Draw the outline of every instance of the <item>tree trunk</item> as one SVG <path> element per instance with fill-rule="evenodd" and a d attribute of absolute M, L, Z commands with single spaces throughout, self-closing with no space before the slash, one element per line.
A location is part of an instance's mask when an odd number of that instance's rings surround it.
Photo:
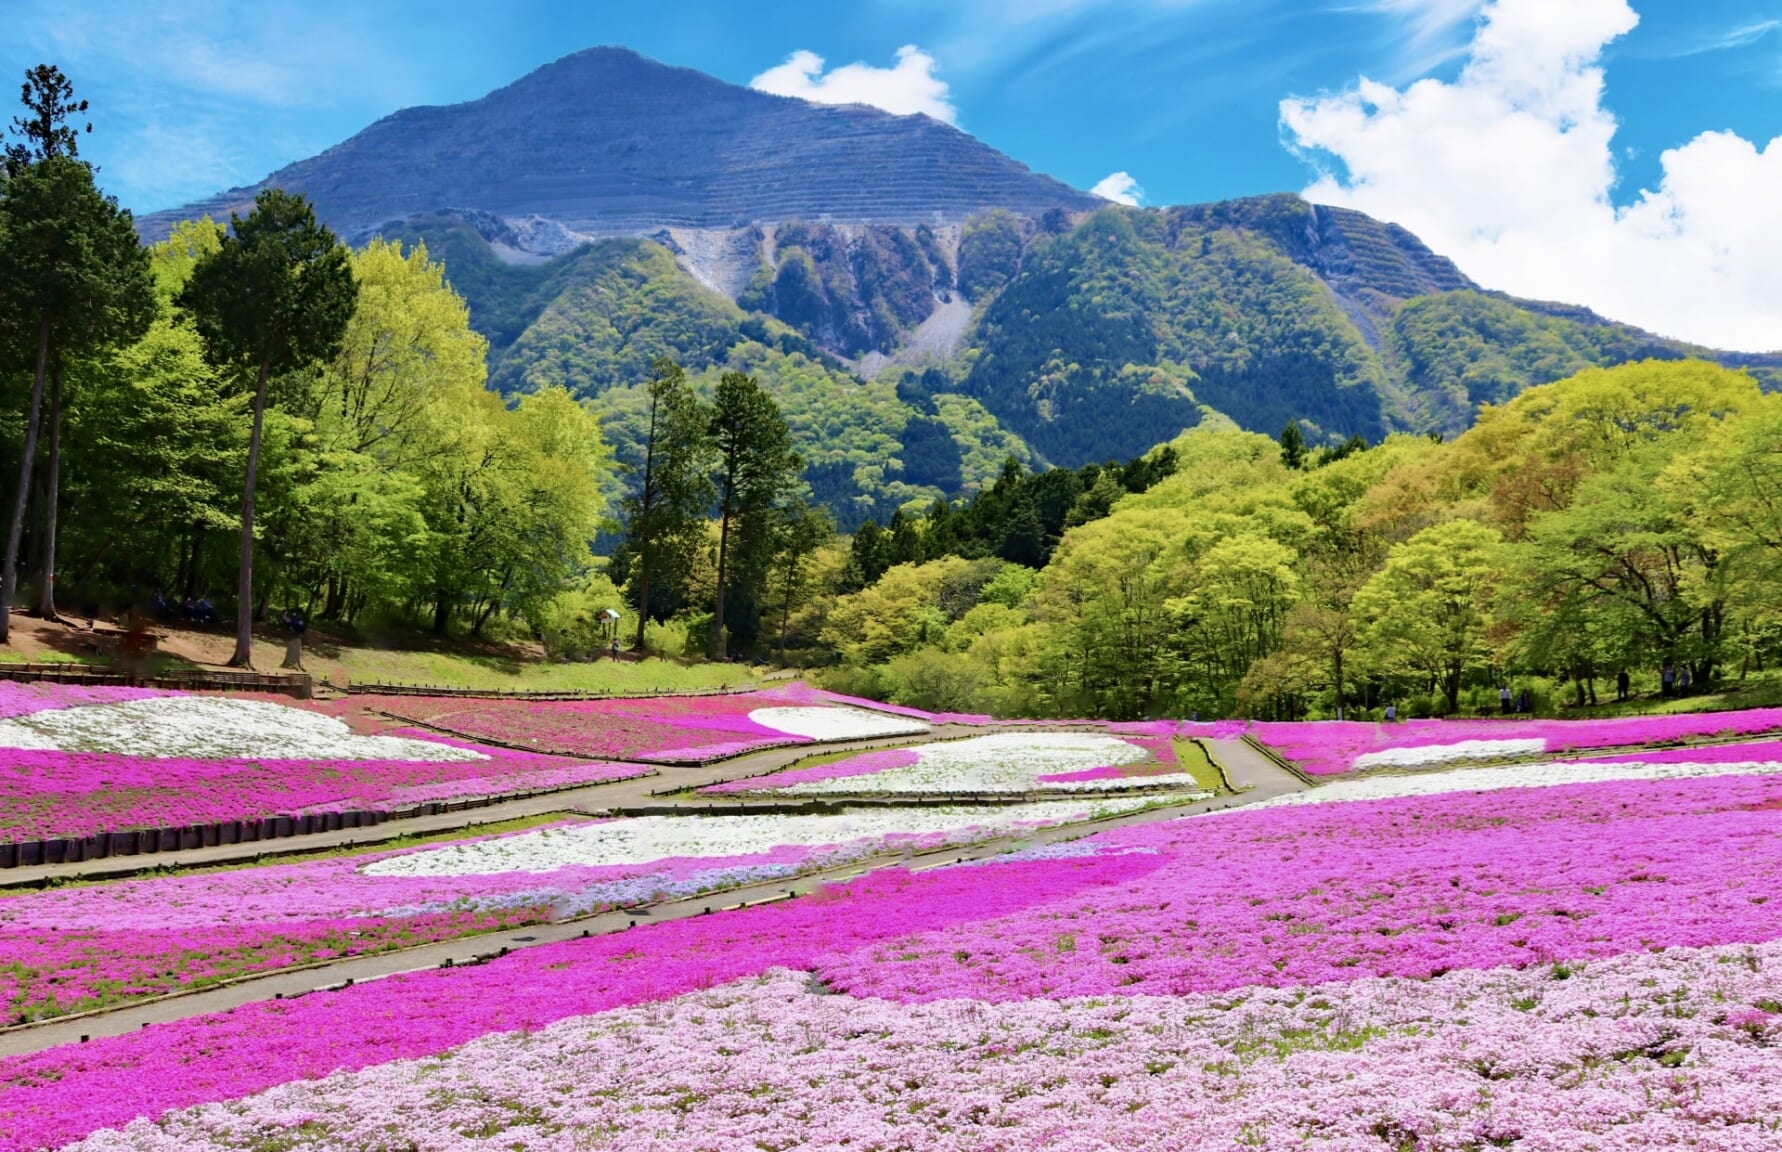
<path fill-rule="evenodd" d="M 252 628 L 254 615 L 252 570 L 255 493 L 269 366 L 267 361 L 262 360 L 258 371 L 242 507 L 237 603 L 238 609 L 236 647 L 228 664 L 235 667 L 251 667 Z"/>
<path fill-rule="evenodd" d="M 1345 690 L 1344 673 L 1344 663 L 1342 654 L 1339 649 L 1333 656 L 1336 699 L 1336 713 L 1339 720 L 1344 719 Z"/>
<path fill-rule="evenodd" d="M 447 635 L 450 616 L 450 599 L 448 594 L 442 589 L 436 596 L 434 611 L 433 631 L 435 635 L 443 637 Z"/>
<path fill-rule="evenodd" d="M 793 592 L 795 565 L 788 565 L 786 585 L 782 609 L 782 618 L 779 635 L 778 654 L 780 663 L 784 665 L 785 649 L 789 624 L 790 604 Z"/>
<path fill-rule="evenodd" d="M 731 517 L 727 509 L 722 515 L 717 570 L 717 586 L 712 643 L 712 659 L 721 661 L 727 658 L 724 625 L 728 539 Z"/>
<path fill-rule="evenodd" d="M 646 626 L 648 618 L 650 590 L 650 569 L 647 563 L 642 563 L 642 553 L 640 548 L 640 561 L 638 577 L 638 601 L 637 608 L 638 618 L 635 648 L 640 657 L 645 654 Z"/>
<path fill-rule="evenodd" d="M 38 616 L 46 620 L 58 619 L 55 601 L 56 550 L 58 531 L 59 478 L 60 466 L 60 435 L 62 419 L 62 370 L 59 360 L 51 371 L 51 397 L 44 525 L 40 586 L 38 592 Z"/>
<path fill-rule="evenodd" d="M 44 315 L 40 317 L 34 382 L 28 409 L 26 432 L 22 453 L 19 479 L 3 562 L 0 566 L 0 644 L 8 642 L 10 631 L 10 613 L 16 591 L 18 559 L 27 506 L 40 421 L 49 345 L 49 317 Z"/>

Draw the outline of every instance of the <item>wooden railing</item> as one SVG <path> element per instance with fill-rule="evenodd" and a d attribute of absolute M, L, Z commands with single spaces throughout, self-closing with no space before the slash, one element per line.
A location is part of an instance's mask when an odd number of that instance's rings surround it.
<path fill-rule="evenodd" d="M 0 680 L 96 685 L 148 687 L 178 690 L 257 691 L 281 693 L 300 699 L 308 699 L 314 687 L 308 673 L 263 673 L 246 670 L 210 669 L 176 669 L 139 677 L 115 668 L 71 663 L 0 663 Z"/>

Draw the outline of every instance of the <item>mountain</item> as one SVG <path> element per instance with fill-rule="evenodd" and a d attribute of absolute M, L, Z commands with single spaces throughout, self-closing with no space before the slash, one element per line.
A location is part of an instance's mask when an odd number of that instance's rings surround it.
<path fill-rule="evenodd" d="M 1782 355 L 1739 357 L 1664 339 L 1575 307 L 1488 293 L 1402 227 L 1284 194 L 1154 210 L 1113 206 L 1033 172 L 959 131 L 929 119 L 771 97 L 613 48 L 571 55 L 479 100 L 451 107 L 407 109 L 263 182 L 307 193 L 329 225 L 354 242 L 375 234 L 425 245 L 469 303 L 473 323 L 490 341 L 490 384 L 508 395 L 560 382 L 597 408 L 622 459 L 635 454 L 641 381 L 653 356 L 673 355 L 708 389 L 726 369 L 757 374 L 787 412 L 813 491 L 846 528 L 904 504 L 967 492 L 993 479 L 1005 458 L 1069 466 L 1137 455 L 1214 413 L 1272 435 L 1297 420 L 1316 443 L 1402 431 L 1454 434 L 1478 408 L 1589 366 L 1696 355 L 1749 370 L 1768 386 L 1782 385 Z M 251 187 L 141 221 L 151 238 L 187 216 L 241 209 Z"/>
<path fill-rule="evenodd" d="M 661 227 L 726 228 L 766 221 L 803 220 L 910 223 L 957 221 L 997 206 L 1024 212 L 1090 207 L 1094 198 L 1022 166 L 955 128 L 923 116 L 895 116 L 867 106 L 824 106 L 738 87 L 692 70 L 665 66 L 621 48 L 594 48 L 562 58 L 476 101 L 445 107 L 415 107 L 387 116 L 338 146 L 273 173 L 259 186 L 230 190 L 209 200 L 144 218 L 144 234 L 157 239 L 176 221 L 204 213 L 220 218 L 250 202 L 260 186 L 277 186 L 310 196 L 322 217 L 343 236 L 356 240 L 388 221 L 449 208 L 541 219 L 577 237 L 628 234 Z"/>

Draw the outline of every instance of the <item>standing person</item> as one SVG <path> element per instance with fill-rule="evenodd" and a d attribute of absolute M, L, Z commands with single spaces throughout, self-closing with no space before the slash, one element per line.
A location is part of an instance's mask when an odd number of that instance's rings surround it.
<path fill-rule="evenodd" d="M 1499 695 L 1500 705 L 1500 713 L 1503 715 L 1509 715 L 1512 710 L 1512 701 L 1510 689 L 1506 683 L 1500 687 Z"/>
<path fill-rule="evenodd" d="M 1676 668 L 1668 662 L 1662 666 L 1661 673 L 1662 695 L 1667 698 L 1675 696 Z"/>
<path fill-rule="evenodd" d="M 1387 703 L 1385 710 L 1385 720 L 1388 722 L 1395 722 L 1397 718 L 1395 703 Z"/>
<path fill-rule="evenodd" d="M 1677 682 L 1677 695 L 1683 696 L 1688 694 L 1691 686 L 1692 679 L 1689 667 L 1685 665 L 1678 671 Z"/>
<path fill-rule="evenodd" d="M 1630 676 L 1624 667 L 1617 673 L 1617 701 L 1625 701 L 1629 698 L 1630 688 Z"/>

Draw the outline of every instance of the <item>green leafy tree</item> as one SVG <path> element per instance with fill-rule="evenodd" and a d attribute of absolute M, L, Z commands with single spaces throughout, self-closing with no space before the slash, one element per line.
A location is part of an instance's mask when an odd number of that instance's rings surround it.
<path fill-rule="evenodd" d="M 59 489 L 62 386 L 65 365 L 139 339 L 153 318 L 154 300 L 147 260 L 137 240 L 130 214 L 94 186 L 92 168 L 69 154 L 35 152 L 6 180 L 0 229 L 0 325 L 15 329 L 0 345 L 31 348 L 32 379 L 18 481 L 0 576 L 0 643 L 7 640 L 28 497 L 41 424 L 46 377 L 53 380 L 51 427 L 51 488 Z M 46 583 L 54 580 L 54 546 L 45 546 Z M 46 501 L 49 537 L 56 533 L 53 494 Z M 53 614 L 53 600 L 45 593 L 42 604 Z"/>
<path fill-rule="evenodd" d="M 800 500 L 795 500 L 783 506 L 775 526 L 775 566 L 773 594 L 777 597 L 779 621 L 777 646 L 780 659 L 784 661 L 792 614 L 807 601 L 810 591 L 810 570 L 816 551 L 834 535 L 834 525 L 827 513 Z"/>
<path fill-rule="evenodd" d="M 231 231 L 216 251 L 199 262 L 178 301 L 192 315 L 211 361 L 244 381 L 252 380 L 253 409 L 241 508 L 236 645 L 230 664 L 247 667 L 251 660 L 255 489 L 260 457 L 268 382 L 271 377 L 310 368 L 336 355 L 353 314 L 358 294 L 346 250 L 317 218 L 307 199 L 273 188 L 260 192 L 248 217 L 232 216 Z"/>
<path fill-rule="evenodd" d="M 726 618 L 731 607 L 751 609 L 759 602 L 760 586 L 771 558 L 773 514 L 776 504 L 789 494 L 802 465 L 792 448 L 789 429 L 776 404 L 754 378 L 732 371 L 721 378 L 708 425 L 716 459 L 715 483 L 718 497 L 719 529 L 716 591 L 711 646 L 712 657 L 722 660 L 727 654 Z"/>
<path fill-rule="evenodd" d="M 1492 586 L 1496 576 L 1502 538 L 1494 528 L 1463 518 L 1429 528 L 1390 550 L 1383 567 L 1356 593 L 1352 606 L 1370 665 L 1380 673 L 1423 675 L 1444 693 L 1449 711 L 1456 711 L 1465 674 L 1488 663 L 1487 633 Z"/>

